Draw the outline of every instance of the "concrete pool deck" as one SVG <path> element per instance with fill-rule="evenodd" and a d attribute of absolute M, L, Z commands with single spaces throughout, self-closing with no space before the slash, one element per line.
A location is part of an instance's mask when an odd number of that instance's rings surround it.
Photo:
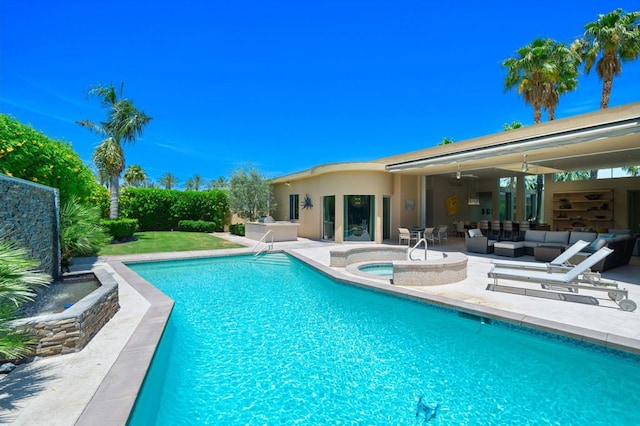
<path fill-rule="evenodd" d="M 0 422 L 18 425 L 82 425 L 125 424 L 128 415 L 164 324 L 162 318 L 168 316 L 172 306 L 159 291 L 136 282 L 137 275 L 122 266 L 122 262 L 217 256 L 250 252 L 256 242 L 227 234 L 217 234 L 224 238 L 247 245 L 247 248 L 206 251 L 111 257 L 79 260 L 73 268 L 79 270 L 89 268 L 96 263 L 106 264 L 119 284 L 121 309 L 81 352 L 43 359 L 19 366 L 14 372 L 0 377 Z M 499 318 L 538 329 L 552 331 L 557 330 L 562 334 L 640 353 L 640 309 L 633 312 L 624 312 L 603 293 L 588 292 L 601 303 L 597 306 L 499 292 L 487 291 L 486 286 L 493 281 L 486 276 L 494 256 L 468 254 L 468 278 L 461 282 L 443 285 L 405 288 L 391 286 L 383 280 L 362 278 L 348 273 L 345 268 L 329 268 L 329 250 L 356 244 L 334 244 L 300 239 L 296 242 L 282 242 L 274 244 L 276 250 L 285 250 L 338 279 L 384 291 L 397 290 L 407 296 L 467 311 L 473 311 L 490 318 Z M 640 304 L 640 258 L 635 256 L 630 264 L 604 273 L 605 278 L 614 279 L 629 290 L 629 298 Z M 464 240 L 450 238 L 448 244 L 429 247 L 435 251 L 464 251 Z M 534 260 L 531 256 L 522 260 Z"/>

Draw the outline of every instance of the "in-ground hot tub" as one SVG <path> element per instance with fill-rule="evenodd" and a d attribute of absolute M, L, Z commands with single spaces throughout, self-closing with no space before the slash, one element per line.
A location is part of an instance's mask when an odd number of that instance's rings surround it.
<path fill-rule="evenodd" d="M 331 250 L 330 255 L 330 266 L 337 267 L 343 267 L 352 274 L 368 278 L 383 279 L 389 279 L 394 285 L 409 286 L 428 286 L 455 283 L 467 278 L 467 256 L 457 252 L 444 253 L 438 252 L 430 252 L 426 260 L 407 260 L 407 248 L 395 246 L 368 246 Z M 392 277 L 388 276 L 389 266 L 392 271 Z M 380 274 L 381 270 L 387 274 Z"/>
<path fill-rule="evenodd" d="M 74 273 L 65 275 L 62 279 L 39 292 L 34 303 L 24 307 L 24 314 L 30 316 L 12 322 L 12 326 L 30 328 L 35 332 L 38 342 L 34 349 L 34 356 L 48 356 L 76 352 L 81 350 L 115 314 L 119 310 L 118 291 L 118 284 L 108 272 L 101 268 L 96 268 L 90 273 Z"/>

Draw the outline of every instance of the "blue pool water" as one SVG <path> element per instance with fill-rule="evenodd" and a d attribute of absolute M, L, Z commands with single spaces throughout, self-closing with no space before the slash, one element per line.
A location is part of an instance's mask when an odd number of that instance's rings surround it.
<path fill-rule="evenodd" d="M 640 386 L 640 358 L 512 326 L 499 322 L 484 324 L 473 316 L 335 282 L 300 262 L 279 253 L 258 258 L 246 256 L 128 265 L 175 300 L 176 305 L 130 420 L 129 425 L 253 424 L 344 424 L 389 425 L 416 424 L 416 408 L 420 395 L 431 408 L 440 403 L 438 415 L 429 424 L 482 424 L 635 425 L 639 422 Z"/>

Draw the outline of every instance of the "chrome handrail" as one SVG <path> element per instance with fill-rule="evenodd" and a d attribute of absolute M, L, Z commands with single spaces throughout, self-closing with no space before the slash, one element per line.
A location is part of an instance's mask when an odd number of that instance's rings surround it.
<path fill-rule="evenodd" d="M 407 256 L 407 260 L 413 261 L 422 260 L 420 259 L 414 259 L 412 256 L 413 251 L 417 249 L 422 242 L 424 242 L 424 260 L 427 260 L 427 241 L 425 238 L 421 238 L 412 248 L 408 249 Z"/>
<path fill-rule="evenodd" d="M 256 256 L 267 250 L 273 250 L 274 241 L 273 240 L 273 232 L 272 230 L 268 230 L 255 245 L 252 250 L 252 254 L 253 252 L 255 257 Z M 263 243 L 267 236 L 271 235 L 271 242 L 264 248 L 263 248 L 256 252 L 256 250 L 259 246 L 262 242 Z"/>

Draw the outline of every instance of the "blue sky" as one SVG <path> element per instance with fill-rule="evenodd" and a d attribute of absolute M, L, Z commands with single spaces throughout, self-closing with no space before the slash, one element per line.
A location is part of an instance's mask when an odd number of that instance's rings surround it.
<path fill-rule="evenodd" d="M 533 111 L 513 92 L 504 92 L 502 61 L 538 36 L 569 43 L 583 34 L 585 24 L 619 6 L 626 11 L 640 10 L 640 1 L 605 2 L 597 1 L 478 2 L 474 1 L 438 2 L 395 0 L 258 1 L 139 1 L 0 0 L 0 111 L 27 123 L 51 137 L 68 141 L 88 164 L 100 138 L 74 123 L 82 118 L 100 122 L 105 116 L 97 101 L 85 96 L 89 88 L 97 83 L 125 83 L 123 94 L 153 118 L 141 139 L 125 148 L 127 164 L 140 164 L 154 181 L 169 171 L 183 181 L 197 173 L 207 180 L 227 176 L 248 161 L 270 178 L 302 170 L 320 164 L 347 161 L 365 161 L 437 145 L 445 136 L 457 141 L 501 131 L 503 124 L 517 119 L 527 126 L 533 123 Z M 598 110 L 602 84 L 594 72 L 581 78 L 578 90 L 561 98 L 557 118 Z M 640 101 L 640 61 L 624 64 L 621 77 L 615 79 L 610 106 Z"/>

